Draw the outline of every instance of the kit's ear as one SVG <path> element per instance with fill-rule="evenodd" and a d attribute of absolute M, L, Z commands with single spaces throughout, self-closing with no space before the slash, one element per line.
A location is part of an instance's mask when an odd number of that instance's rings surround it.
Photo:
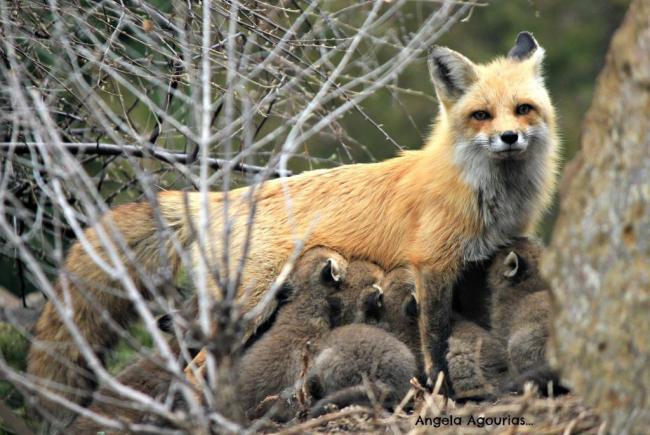
<path fill-rule="evenodd" d="M 402 308 L 404 315 L 408 318 L 416 319 L 418 316 L 418 311 L 419 313 L 417 301 L 414 293 L 413 293 L 406 297 L 403 303 Z"/>
<path fill-rule="evenodd" d="M 439 46 L 435 46 L 431 51 L 428 61 L 430 75 L 436 91 L 438 98 L 442 103 L 447 104 L 452 103 L 461 97 L 467 90 L 478 78 L 475 66 L 471 61 L 464 56 L 448 48 Z"/>
<path fill-rule="evenodd" d="M 341 280 L 341 269 L 337 261 L 332 258 L 328 258 L 325 265 L 322 270 L 321 275 L 323 282 L 331 284 L 338 284 Z"/>
<path fill-rule="evenodd" d="M 514 251 L 510 251 L 503 263 L 504 269 L 503 276 L 507 278 L 512 278 L 516 276 L 519 268 L 519 258 Z"/>

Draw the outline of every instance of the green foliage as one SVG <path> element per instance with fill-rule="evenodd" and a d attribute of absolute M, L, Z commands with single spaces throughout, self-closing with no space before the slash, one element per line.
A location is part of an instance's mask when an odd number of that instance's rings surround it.
<path fill-rule="evenodd" d="M 3 357 L 9 365 L 11 367 L 17 370 L 24 370 L 26 366 L 26 356 L 28 349 L 29 343 L 26 337 L 14 326 L 9 323 L 4 322 L 0 322 L 0 351 Z"/>
<path fill-rule="evenodd" d="M 115 374 L 123 369 L 135 360 L 138 356 L 138 351 L 143 348 L 153 348 L 153 343 L 151 337 L 146 330 L 146 328 L 139 322 L 131 327 L 128 332 L 135 344 L 135 346 L 131 344 L 126 339 L 121 339 L 110 355 L 107 362 L 107 366 L 110 373 Z"/>
<path fill-rule="evenodd" d="M 110 354 L 107 364 L 109 371 L 113 374 L 117 373 L 137 358 L 139 350 L 143 348 L 151 348 L 153 344 L 150 336 L 142 324 L 138 322 L 128 332 L 132 338 L 134 346 L 124 339 L 120 340 L 114 352 Z M 23 372 L 26 368 L 26 360 L 29 344 L 28 338 L 14 326 L 5 322 L 0 322 L 0 353 L 11 368 Z M 17 416 L 22 418 L 31 425 L 32 423 L 27 416 L 22 395 L 8 381 L 0 381 L 0 398 L 15 412 Z M 2 423 L 0 420 L 0 435 L 10 434 L 2 428 Z"/>
<path fill-rule="evenodd" d="M 20 371 L 24 371 L 26 367 L 26 359 L 29 343 L 26 337 L 17 328 L 10 324 L 5 322 L 0 322 L 0 354 L 11 368 Z M 22 395 L 14 388 L 12 384 L 6 381 L 0 381 L 0 400 L 3 400 L 19 417 L 26 418 L 23 400 Z M 0 420 L 0 435 L 7 433 L 3 429 Z"/>

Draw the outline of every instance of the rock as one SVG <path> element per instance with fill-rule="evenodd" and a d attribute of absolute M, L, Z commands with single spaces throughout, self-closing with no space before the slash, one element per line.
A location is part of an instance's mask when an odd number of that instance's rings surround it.
<path fill-rule="evenodd" d="M 7 309 L 12 309 L 20 306 L 21 302 L 19 298 L 14 295 L 4 288 L 0 286 L 0 307 Z"/>
<path fill-rule="evenodd" d="M 560 188 L 561 208 L 550 247 L 543 261 L 542 270 L 552 283 L 558 309 L 551 355 L 577 393 L 606 414 L 610 433 L 644 433 L 650 426 L 650 257 L 650 0 L 634 0 L 623 23 L 613 38 L 604 68 L 599 78 L 591 107 L 585 119 L 580 152 L 567 168 Z"/>
<path fill-rule="evenodd" d="M 39 292 L 32 293 L 26 296 L 27 307 L 24 307 L 22 300 L 14 295 L 4 288 L 0 287 L 0 322 L 7 322 L 19 327 L 25 331 L 29 331 L 38 319 L 38 316 L 45 301 L 43 295 Z"/>

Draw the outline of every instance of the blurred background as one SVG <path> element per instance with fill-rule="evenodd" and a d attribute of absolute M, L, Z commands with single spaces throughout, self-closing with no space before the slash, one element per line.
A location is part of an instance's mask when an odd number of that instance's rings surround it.
<path fill-rule="evenodd" d="M 487 2 L 472 9 L 471 13 L 451 28 L 438 42 L 461 52 L 476 62 L 488 61 L 496 55 L 505 54 L 511 46 L 517 33 L 522 30 L 530 30 L 546 50 L 546 68 L 547 84 L 557 107 L 564 148 L 563 162 L 574 156 L 580 135 L 581 121 L 589 105 L 596 78 L 602 66 L 610 37 L 620 22 L 630 1 L 624 0 L 566 1 L 562 0 L 514 0 Z M 394 82 L 382 87 L 360 103 L 361 110 L 350 110 L 332 124 L 331 131 L 311 137 L 301 145 L 288 166 L 295 172 L 347 163 L 382 160 L 395 155 L 399 150 L 420 148 L 427 135 L 437 108 L 424 57 L 422 56 L 404 70 Z M 142 193 L 135 183 L 124 185 L 129 168 L 119 167 L 105 173 L 107 157 L 87 161 L 86 169 L 90 175 L 101 179 L 100 188 L 109 205 L 136 200 Z M 415 1 L 408 3 L 384 24 L 386 37 L 405 41 L 439 5 L 435 2 Z M 35 290 L 12 249 L 0 249 L 0 285 L 15 293 Z M 108 83 L 99 87 L 109 105 L 118 111 L 122 104 L 133 102 L 131 123 L 139 124 L 142 130 L 151 130 L 156 124 L 156 119 L 146 105 L 138 105 L 137 98 L 124 91 L 120 102 Z M 51 28 L 51 17 L 44 6 L 14 9 L 16 16 L 27 16 L 32 23 L 40 22 L 32 36 Z M 388 45 L 373 46 L 364 40 L 359 51 L 373 53 L 365 68 L 371 69 L 388 61 L 397 52 Z M 263 137 L 288 120 L 276 106 L 259 128 L 257 137 Z M 148 46 L 135 38 L 124 38 L 124 53 L 155 57 Z M 91 142 L 106 140 L 108 136 L 87 120 L 80 122 L 65 120 L 67 127 L 76 126 L 91 132 L 95 128 L 99 133 L 86 134 Z M 556 214 L 555 207 L 542 223 L 539 233 L 544 240 L 548 240 Z M 345 18 L 351 23 L 360 23 L 369 8 L 362 5 L 349 11 Z M 166 173 L 159 178 L 161 185 L 187 189 L 187 183 Z M 169 148 L 186 148 L 177 138 L 164 132 L 158 142 Z M 34 63 L 45 65 L 44 70 L 55 64 L 53 54 L 38 48 L 40 56 Z M 159 89 L 151 89 L 150 96 L 161 105 L 164 100 L 166 85 L 162 84 Z M 150 5 L 163 13 L 174 13 L 166 1 L 151 1 Z M 134 13 L 145 29 L 153 12 L 142 10 Z M 333 1 L 324 3 L 323 7 L 332 11 L 345 9 L 346 2 Z M 261 152 L 247 161 L 264 165 L 269 154 Z M 12 135 L 7 121 L 1 129 L 6 140 Z M 153 173 L 161 167 L 154 162 L 143 166 Z M 63 106 L 69 104 L 59 94 L 56 101 Z M 215 157 L 224 154 L 218 146 L 213 149 Z M 324 109 L 324 113 L 337 105 L 338 99 Z M 173 106 L 179 104 L 178 99 L 170 106 L 178 113 L 183 111 Z M 47 252 L 40 257 L 47 263 Z M 79 135 L 72 140 L 84 141 Z M 99 14 L 97 29 L 102 20 Z M 86 70 L 91 77 L 95 72 Z"/>

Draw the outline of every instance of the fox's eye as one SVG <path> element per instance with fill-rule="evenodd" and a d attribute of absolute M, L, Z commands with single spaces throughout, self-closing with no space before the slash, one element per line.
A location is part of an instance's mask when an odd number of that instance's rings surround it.
<path fill-rule="evenodd" d="M 529 104 L 524 104 L 517 105 L 515 111 L 517 115 L 527 115 L 534 108 Z"/>
<path fill-rule="evenodd" d="M 491 119 L 491 116 L 489 112 L 482 110 L 477 110 L 479 111 L 474 111 L 471 115 L 472 118 L 478 121 L 483 121 Z"/>

